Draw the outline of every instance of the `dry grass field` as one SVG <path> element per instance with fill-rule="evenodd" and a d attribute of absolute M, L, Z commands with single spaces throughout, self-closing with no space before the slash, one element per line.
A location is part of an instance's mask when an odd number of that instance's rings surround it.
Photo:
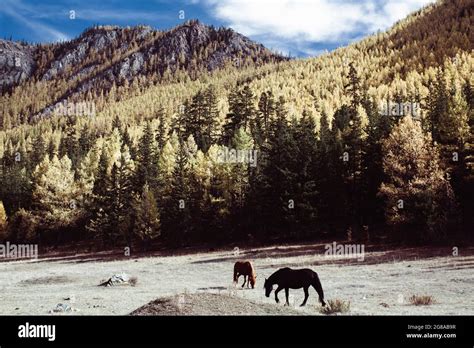
<path fill-rule="evenodd" d="M 325 294 L 325 299 L 350 302 L 350 310 L 343 315 L 474 315 L 474 248 L 459 248 L 459 256 L 453 256 L 450 247 L 410 248 L 385 248 L 366 246 L 364 260 L 344 257 L 329 257 L 324 254 L 324 244 L 306 244 L 232 250 L 234 249 L 207 252 L 198 251 L 175 255 L 156 253 L 134 258 L 103 253 L 78 254 L 66 256 L 52 254 L 34 261 L 20 261 L 0 262 L 0 291 L 2 295 L 0 315 L 47 315 L 59 304 L 66 304 L 73 309 L 56 315 L 126 315 L 130 314 L 175 315 L 323 315 L 314 289 L 310 289 L 310 296 L 306 307 L 298 307 L 303 298 L 303 290 L 290 290 L 290 306 L 284 306 L 284 290 L 279 295 L 281 303 L 275 304 L 273 292 L 269 299 L 264 296 L 263 283 L 264 279 L 281 267 L 303 268 L 308 267 L 318 272 Z M 242 277 L 236 287 L 232 282 L 233 263 L 240 259 L 253 260 L 257 273 L 257 283 L 255 289 L 241 289 Z M 126 285 L 99 287 L 100 283 L 118 273 L 123 273 L 136 278 L 136 286 Z M 430 296 L 433 301 L 428 301 L 426 305 L 415 305 L 410 299 L 414 296 Z"/>

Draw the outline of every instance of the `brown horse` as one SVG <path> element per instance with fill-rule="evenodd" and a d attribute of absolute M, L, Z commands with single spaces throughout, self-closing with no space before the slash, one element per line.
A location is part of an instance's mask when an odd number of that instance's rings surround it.
<path fill-rule="evenodd" d="M 248 289 L 250 284 L 254 289 L 257 277 L 254 268 L 251 262 L 249 261 L 237 261 L 234 266 L 234 283 L 238 283 L 238 279 L 242 274 L 244 277 L 244 283 L 242 284 L 242 288 L 244 287 L 247 282 L 247 287 Z"/>

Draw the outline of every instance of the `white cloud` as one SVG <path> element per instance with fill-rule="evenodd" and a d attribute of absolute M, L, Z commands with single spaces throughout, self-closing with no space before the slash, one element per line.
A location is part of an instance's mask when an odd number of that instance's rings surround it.
<path fill-rule="evenodd" d="M 348 0 L 203 0 L 211 10 L 212 15 L 243 34 L 249 36 L 257 36 L 268 37 L 271 41 L 282 40 L 290 40 L 297 43 L 301 46 L 306 46 L 310 43 L 335 43 L 377 31 L 386 29 L 412 12 L 433 1 L 434 0 L 362 0 L 358 1 Z"/>

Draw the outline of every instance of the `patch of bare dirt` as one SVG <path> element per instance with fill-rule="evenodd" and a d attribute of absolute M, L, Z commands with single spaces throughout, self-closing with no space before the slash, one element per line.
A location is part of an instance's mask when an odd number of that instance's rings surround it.
<path fill-rule="evenodd" d="M 168 297 L 159 298 L 133 311 L 130 315 L 226 315 L 299 315 L 305 314 L 293 308 L 284 306 L 280 303 L 279 305 L 258 303 L 241 297 L 223 294 L 207 293 L 199 293 L 197 294 L 184 294 Z"/>

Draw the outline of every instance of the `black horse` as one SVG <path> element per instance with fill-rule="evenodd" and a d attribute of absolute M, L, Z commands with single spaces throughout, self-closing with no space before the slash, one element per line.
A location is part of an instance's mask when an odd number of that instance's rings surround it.
<path fill-rule="evenodd" d="M 305 298 L 301 306 L 305 305 L 309 296 L 308 288 L 313 285 L 319 296 L 319 300 L 323 306 L 325 306 L 323 290 L 317 273 L 309 269 L 296 269 L 296 270 L 286 267 L 275 272 L 267 279 L 265 279 L 264 288 L 266 297 L 270 296 L 274 284 L 279 285 L 275 291 L 275 299 L 277 303 L 279 303 L 278 294 L 282 289 L 285 289 L 286 301 L 286 305 L 289 305 L 288 299 L 289 295 L 289 288 L 294 289 L 304 288 Z"/>

